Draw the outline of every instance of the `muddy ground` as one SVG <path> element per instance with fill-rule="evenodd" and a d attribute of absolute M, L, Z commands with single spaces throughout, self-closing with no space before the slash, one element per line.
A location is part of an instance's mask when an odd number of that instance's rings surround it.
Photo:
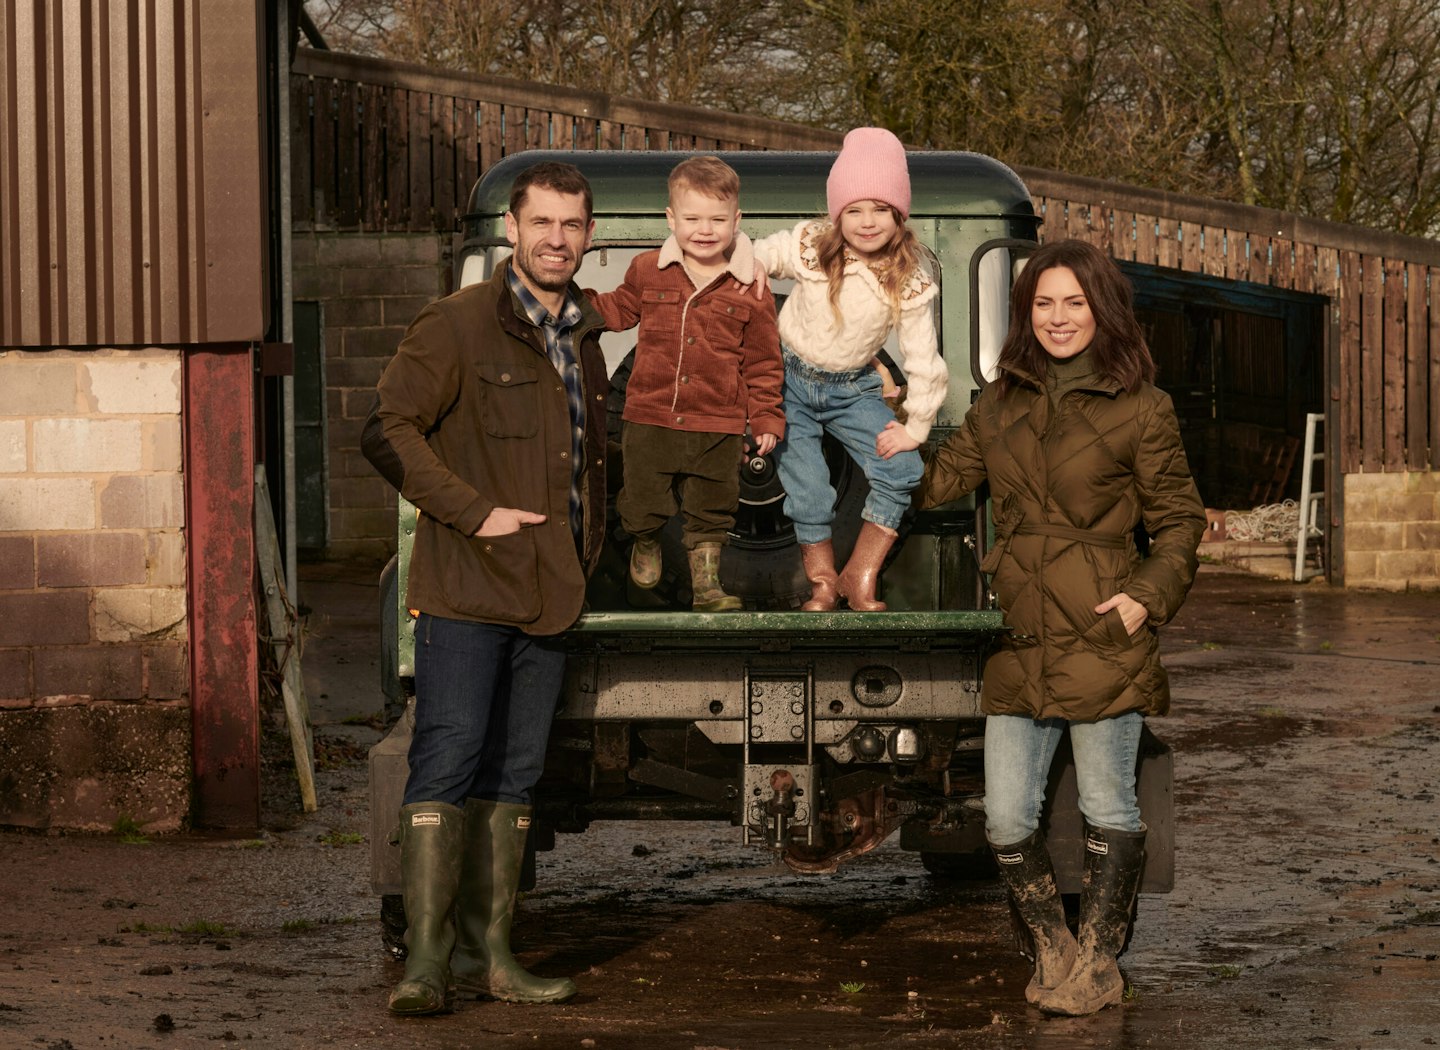
<path fill-rule="evenodd" d="M 1126 1004 L 1085 1020 L 1047 1019 L 1022 1001 L 1027 969 L 1011 948 L 1002 897 L 994 883 L 944 883 L 924 873 L 915 857 L 888 844 L 828 877 L 800 878 L 740 843 L 729 826 L 609 824 L 540 856 L 537 888 L 522 904 L 516 951 L 540 974 L 576 974 L 582 993 L 569 1004 L 541 1008 L 471 1001 L 443 1018 L 401 1021 L 386 1015 L 385 994 L 401 970 L 381 952 L 375 898 L 369 893 L 364 750 L 379 732 L 353 722 L 381 711 L 374 661 L 373 588 L 367 579 L 311 569 L 300 596 L 312 609 L 305 671 L 320 738 L 319 813 L 301 818 L 293 781 L 278 764 L 267 781 L 265 829 L 255 838 L 170 837 L 132 844 L 117 837 L 0 833 L 0 1048 L 63 1050 L 213 1046 L 234 1041 L 267 1047 L 727 1048 L 934 1047 L 1413 1048 L 1440 1044 L 1440 771 L 1440 595 L 1363 593 L 1276 582 L 1206 565 L 1190 602 L 1164 640 L 1174 684 L 1174 713 L 1154 726 L 1175 749 L 1178 873 L 1173 894 L 1143 897 L 1132 946 L 1121 961 L 1133 988 Z M 266 751 L 284 757 L 283 738 Z"/>

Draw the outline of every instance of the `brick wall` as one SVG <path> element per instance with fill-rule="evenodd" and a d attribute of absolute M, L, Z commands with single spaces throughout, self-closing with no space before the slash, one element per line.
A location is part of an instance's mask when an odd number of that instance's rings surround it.
<path fill-rule="evenodd" d="M 156 349 L 141 351 L 0 351 L 0 825 L 110 827 L 121 815 L 158 830 L 180 826 L 188 810 L 190 782 L 180 352 Z"/>
<path fill-rule="evenodd" d="M 381 479 L 359 452 L 360 430 L 373 401 L 376 383 L 410 322 L 424 305 L 449 291 L 450 245 L 449 235 L 297 232 L 292 241 L 293 299 L 319 301 L 322 305 L 328 453 L 328 543 L 324 556 L 382 562 L 394 550 L 395 492 Z"/>
<path fill-rule="evenodd" d="M 1347 586 L 1380 588 L 1389 590 L 1440 589 L 1440 472 L 1396 472 L 1345 475 L 1345 579 Z"/>

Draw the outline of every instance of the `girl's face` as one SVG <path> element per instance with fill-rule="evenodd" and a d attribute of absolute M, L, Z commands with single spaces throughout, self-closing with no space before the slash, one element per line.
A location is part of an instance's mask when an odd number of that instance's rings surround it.
<path fill-rule="evenodd" d="M 1074 273 L 1069 267 L 1055 266 L 1044 271 L 1039 277 L 1032 305 L 1031 323 L 1036 338 L 1051 357 L 1060 360 L 1072 358 L 1088 348 L 1096 334 L 1096 323 L 1084 291 Z"/>
<path fill-rule="evenodd" d="M 874 200 L 859 200 L 842 209 L 839 218 L 840 231 L 845 242 L 862 260 L 868 261 L 882 253 L 888 247 L 898 228 L 898 223 L 894 212 L 888 204 Z"/>

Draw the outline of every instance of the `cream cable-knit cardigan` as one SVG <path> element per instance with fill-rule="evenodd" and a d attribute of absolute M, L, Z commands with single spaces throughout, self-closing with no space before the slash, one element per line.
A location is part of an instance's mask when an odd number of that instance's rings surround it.
<path fill-rule="evenodd" d="M 794 279 L 797 283 L 779 312 L 778 327 L 782 344 L 810 365 L 826 371 L 846 371 L 864 367 L 881 348 L 892 326 L 891 305 L 876 277 L 866 264 L 848 249 L 838 304 L 844 325 L 838 325 L 830 302 L 828 282 L 818 260 L 817 240 L 827 223 L 808 219 L 791 230 L 780 231 L 752 243 L 756 258 L 772 278 Z M 949 373 L 939 353 L 932 306 L 940 288 L 930 275 L 917 270 L 903 290 L 898 327 L 899 364 L 908 383 L 905 405 L 908 417 L 904 427 L 917 442 L 924 442 L 945 398 Z"/>

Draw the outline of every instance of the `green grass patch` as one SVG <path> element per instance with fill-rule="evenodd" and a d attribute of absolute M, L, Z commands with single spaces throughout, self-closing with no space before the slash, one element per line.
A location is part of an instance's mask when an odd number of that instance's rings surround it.
<path fill-rule="evenodd" d="M 196 920 L 179 928 L 177 932 L 189 935 L 203 937 L 226 937 L 233 936 L 234 932 L 221 923 L 204 920 Z"/>
<path fill-rule="evenodd" d="M 863 991 L 866 986 L 865 982 L 855 981 L 840 982 L 840 990 L 847 995 L 856 995 Z"/>
<path fill-rule="evenodd" d="M 121 843 L 132 844 L 148 844 L 149 840 L 138 823 L 133 818 L 126 814 L 120 814 L 111 828 Z"/>
<path fill-rule="evenodd" d="M 1218 965 L 1210 967 L 1208 972 L 1212 978 L 1220 980 L 1226 980 L 1238 978 L 1242 971 L 1242 967 L 1234 965 Z"/>
<path fill-rule="evenodd" d="M 324 836 L 320 837 L 318 841 L 325 845 L 337 847 L 363 844 L 366 840 L 363 834 L 351 832 L 332 832 Z"/>

